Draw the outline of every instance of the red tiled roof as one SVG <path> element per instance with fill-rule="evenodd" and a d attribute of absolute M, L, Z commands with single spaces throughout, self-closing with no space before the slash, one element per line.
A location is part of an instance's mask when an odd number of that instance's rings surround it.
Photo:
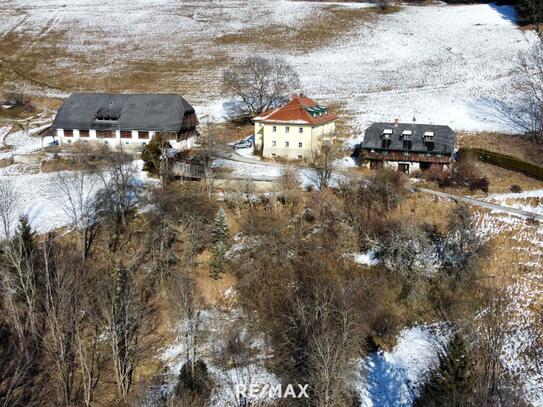
<path fill-rule="evenodd" d="M 302 95 L 296 95 L 291 98 L 291 101 L 283 106 L 273 109 L 263 113 L 256 119 L 265 122 L 303 122 L 311 124 L 319 124 L 336 120 L 337 116 L 329 113 L 321 116 L 314 117 L 305 110 L 305 109 L 319 105 L 314 100 Z"/>

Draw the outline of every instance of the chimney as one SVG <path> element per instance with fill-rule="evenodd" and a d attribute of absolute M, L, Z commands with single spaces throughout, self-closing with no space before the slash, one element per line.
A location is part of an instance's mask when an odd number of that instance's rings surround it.
<path fill-rule="evenodd" d="M 412 119 L 413 124 L 417 123 L 416 122 L 416 118 L 414 115 Z"/>
<path fill-rule="evenodd" d="M 398 126 L 399 120 L 397 117 L 395 120 L 394 118 L 394 125 L 395 127 Z"/>

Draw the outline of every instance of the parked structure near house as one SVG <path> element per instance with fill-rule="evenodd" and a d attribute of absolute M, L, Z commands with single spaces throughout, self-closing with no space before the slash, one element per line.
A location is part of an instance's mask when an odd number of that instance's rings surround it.
<path fill-rule="evenodd" d="M 194 108 L 181 96 L 172 94 L 118 94 L 96 93 L 76 93 L 69 97 L 58 111 L 52 126 L 53 133 L 57 136 L 61 144 L 79 141 L 91 141 L 114 145 L 141 146 L 145 144 L 156 135 L 168 140 L 173 147 L 179 149 L 190 148 L 197 133 L 196 128 L 198 121 Z"/>
<path fill-rule="evenodd" d="M 384 166 L 388 166 L 407 173 L 417 170 L 437 169 L 442 170 L 450 165 L 456 142 L 455 132 L 448 126 L 441 125 L 417 124 L 414 118 L 413 123 L 401 123 L 397 120 L 393 123 L 373 123 L 365 132 L 364 139 L 361 146 L 361 158 L 372 169 Z"/>
<path fill-rule="evenodd" d="M 314 151 L 318 151 L 323 142 L 332 142 L 337 116 L 328 112 L 327 108 L 320 105 L 311 99 L 302 94 L 293 95 L 288 103 L 280 107 L 267 111 L 254 119 L 255 127 L 255 147 L 261 149 L 264 157 L 271 158 L 280 157 L 290 159 L 309 159 Z"/>

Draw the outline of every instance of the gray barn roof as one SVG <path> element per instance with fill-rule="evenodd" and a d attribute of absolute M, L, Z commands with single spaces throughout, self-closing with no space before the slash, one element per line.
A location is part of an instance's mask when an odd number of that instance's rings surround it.
<path fill-rule="evenodd" d="M 395 123 L 373 123 L 365 132 L 362 148 L 367 149 L 397 151 L 405 151 L 402 135 L 404 131 L 411 131 L 411 146 L 408 151 L 419 153 L 447 154 L 452 154 L 455 148 L 456 138 L 455 132 L 448 126 L 423 124 L 403 123 L 393 124 Z M 390 145 L 385 148 L 382 137 L 384 130 L 392 130 L 392 135 L 390 135 Z M 427 132 L 434 132 L 433 145 L 430 145 L 423 140 L 423 135 Z"/>
<path fill-rule="evenodd" d="M 172 94 L 117 94 L 95 93 L 76 93 L 69 96 L 58 111 L 52 126 L 53 129 L 112 130 L 141 130 L 171 132 L 178 132 L 181 128 L 185 112 L 194 112 L 194 108 L 181 96 Z"/>

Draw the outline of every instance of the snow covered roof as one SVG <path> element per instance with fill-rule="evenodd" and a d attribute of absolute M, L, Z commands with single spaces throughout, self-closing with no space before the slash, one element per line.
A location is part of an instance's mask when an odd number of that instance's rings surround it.
<path fill-rule="evenodd" d="M 449 126 L 439 125 L 404 123 L 393 124 L 389 123 L 373 123 L 365 132 L 362 148 L 367 149 L 379 150 L 383 149 L 390 150 L 404 151 L 403 136 L 409 134 L 412 142 L 409 150 L 413 152 L 450 155 L 454 151 L 456 140 L 456 136 L 454 131 Z M 424 138 L 429 134 L 434 134 L 432 143 L 425 142 Z M 389 141 L 386 146 L 383 145 L 384 141 L 382 136 L 386 134 Z"/>
<path fill-rule="evenodd" d="M 181 130 L 185 113 L 194 113 L 194 109 L 183 97 L 173 94 L 119 94 L 97 93 L 76 93 L 69 96 L 58 111 L 52 126 L 53 129 L 110 130 L 139 130 L 171 132 L 177 132 Z"/>

